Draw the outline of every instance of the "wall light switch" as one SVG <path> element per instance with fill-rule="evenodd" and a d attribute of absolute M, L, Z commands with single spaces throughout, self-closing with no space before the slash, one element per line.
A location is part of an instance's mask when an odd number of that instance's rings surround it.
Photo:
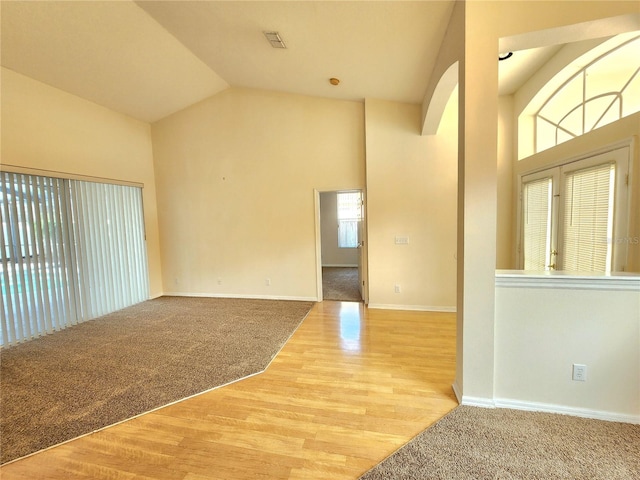
<path fill-rule="evenodd" d="M 407 236 L 395 236 L 395 244 L 398 245 L 407 245 L 409 242 L 409 240 Z"/>

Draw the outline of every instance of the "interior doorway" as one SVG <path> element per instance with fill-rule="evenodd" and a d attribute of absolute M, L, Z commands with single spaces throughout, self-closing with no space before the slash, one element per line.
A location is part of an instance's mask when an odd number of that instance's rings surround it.
<path fill-rule="evenodd" d="M 361 302 L 366 300 L 365 289 L 364 258 L 364 237 L 365 233 L 364 222 L 364 205 L 363 192 L 359 190 L 316 192 L 317 208 L 316 214 L 317 218 L 318 294 L 318 300 L 332 300 Z"/>

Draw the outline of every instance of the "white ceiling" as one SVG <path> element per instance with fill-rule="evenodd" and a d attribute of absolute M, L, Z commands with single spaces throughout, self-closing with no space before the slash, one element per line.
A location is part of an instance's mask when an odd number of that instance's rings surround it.
<path fill-rule="evenodd" d="M 227 83 L 209 68 L 135 4 L 131 2 L 61 2 L 53 1 L 31 2 L 11 2 L 1 1 L 2 65 L 17 72 L 112 109 L 146 121 L 154 121 L 228 87 Z"/>
<path fill-rule="evenodd" d="M 421 104 L 453 6 L 453 0 L 435 1 L 139 1 L 122 0 L 81 2 L 53 1 L 1 1 L 2 66 L 114 110 L 148 122 L 157 120 L 232 86 L 247 87 L 358 101 L 368 97 Z M 515 54 L 501 69 L 501 78 L 509 75 L 508 90 L 514 91 L 532 72 Z M 263 31 L 279 31 L 288 49 L 273 49 L 264 37 Z M 549 50 L 537 55 L 538 63 L 554 53 Z M 338 87 L 329 85 L 330 76 L 341 80 Z"/>

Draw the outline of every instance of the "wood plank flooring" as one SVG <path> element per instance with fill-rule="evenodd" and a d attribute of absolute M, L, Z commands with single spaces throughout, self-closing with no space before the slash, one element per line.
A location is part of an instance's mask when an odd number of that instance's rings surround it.
<path fill-rule="evenodd" d="M 174 480 L 248 479 L 355 479 L 458 405 L 451 387 L 455 371 L 455 314 L 399 311 L 371 310 L 358 303 L 324 301 L 315 305 L 307 318 L 264 373 L 206 393 L 3 466 L 0 470 L 1 479 L 165 479 Z"/>

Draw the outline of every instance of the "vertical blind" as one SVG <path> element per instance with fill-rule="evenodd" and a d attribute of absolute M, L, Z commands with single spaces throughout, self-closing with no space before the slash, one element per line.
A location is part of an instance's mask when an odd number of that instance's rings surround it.
<path fill-rule="evenodd" d="M 141 189 L 136 187 L 0 172 L 0 209 L 2 217 L 1 242 L 2 269 L 0 276 L 2 295 L 0 346 L 10 345 L 41 336 L 148 299 L 148 278 Z"/>
<path fill-rule="evenodd" d="M 615 164 L 603 164 L 596 167 L 567 173 L 565 179 L 563 261 L 563 269 L 571 271 L 586 271 L 605 272 L 611 270 L 611 242 L 613 223 L 613 210 L 615 175 Z"/>
<path fill-rule="evenodd" d="M 524 224 L 524 270 L 546 270 L 550 264 L 552 209 L 552 178 L 544 178 L 526 183 L 523 187 L 524 210 L 523 214 Z"/>

